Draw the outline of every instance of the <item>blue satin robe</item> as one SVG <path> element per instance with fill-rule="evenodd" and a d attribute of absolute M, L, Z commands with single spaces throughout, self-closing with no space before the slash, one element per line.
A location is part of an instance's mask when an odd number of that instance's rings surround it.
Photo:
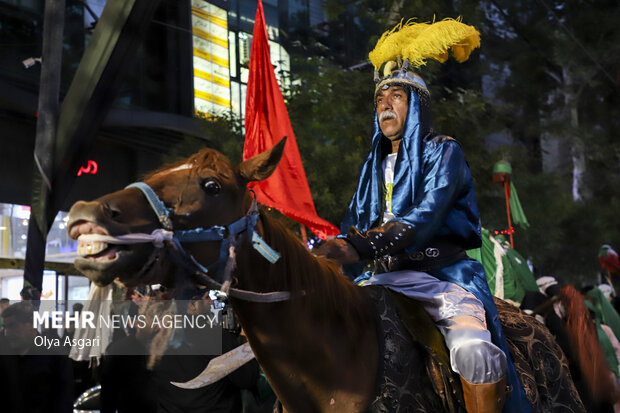
<path fill-rule="evenodd" d="M 456 238 L 464 249 L 478 248 L 481 244 L 481 232 L 479 214 L 473 187 L 473 181 L 460 146 L 455 140 L 449 139 L 439 143 L 422 136 L 419 111 L 419 96 L 410 90 L 408 113 L 395 167 L 392 201 L 392 210 L 395 220 L 413 225 L 417 233 L 414 242 L 404 250 L 410 252 L 424 247 L 429 240 L 435 237 L 449 235 Z M 429 273 L 439 279 L 457 284 L 473 294 L 483 303 L 486 313 L 487 325 L 495 345 L 502 349 L 507 357 L 507 382 L 514 390 L 504 406 L 503 412 L 520 413 L 532 411 L 511 359 L 493 298 L 487 283 L 483 266 L 477 260 L 465 259 Z M 362 232 L 380 225 L 384 205 L 382 160 L 384 155 L 381 149 L 382 134 L 375 114 L 374 131 L 371 153 L 363 164 L 358 185 L 341 228 L 344 235 L 352 225 Z"/>

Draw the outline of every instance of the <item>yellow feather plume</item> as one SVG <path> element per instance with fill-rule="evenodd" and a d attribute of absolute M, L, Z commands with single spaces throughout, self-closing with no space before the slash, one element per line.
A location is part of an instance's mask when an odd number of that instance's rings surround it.
<path fill-rule="evenodd" d="M 427 59 L 434 59 L 445 63 L 450 49 L 455 59 L 461 63 L 467 60 L 474 49 L 480 47 L 480 34 L 474 27 L 465 24 L 459 19 L 447 19 L 432 23 L 416 23 L 411 19 L 403 25 L 402 21 L 392 29 L 384 33 L 373 50 L 369 55 L 370 60 L 377 71 L 387 61 L 407 58 L 412 66 L 420 66 L 425 64 Z"/>

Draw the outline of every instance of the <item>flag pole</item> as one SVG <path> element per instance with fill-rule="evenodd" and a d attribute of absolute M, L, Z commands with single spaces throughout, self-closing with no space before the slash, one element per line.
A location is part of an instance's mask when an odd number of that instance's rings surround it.
<path fill-rule="evenodd" d="M 305 246 L 308 247 L 308 242 L 306 228 L 304 224 L 300 223 L 299 222 L 301 236 Z"/>
<path fill-rule="evenodd" d="M 616 292 L 614 287 L 612 278 L 611 273 L 609 269 L 607 269 L 606 272 L 606 277 L 607 281 L 610 286 L 612 290 L 612 296 L 616 297 Z"/>
<path fill-rule="evenodd" d="M 514 233 L 511 220 L 510 203 L 509 204 L 510 193 L 510 186 L 509 181 L 504 181 L 504 188 L 506 204 L 507 215 L 508 223 L 508 231 L 510 239 L 510 242 L 511 248 L 514 248 L 513 231 Z"/>

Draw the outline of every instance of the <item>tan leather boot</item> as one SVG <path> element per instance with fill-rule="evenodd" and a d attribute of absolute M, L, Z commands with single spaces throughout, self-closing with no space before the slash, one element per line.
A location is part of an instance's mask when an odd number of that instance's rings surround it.
<path fill-rule="evenodd" d="M 462 385 L 466 409 L 468 413 L 501 413 L 503 407 L 506 399 L 506 375 L 498 381 L 494 383 L 490 383 L 474 384 L 467 381 L 461 377 L 461 381 Z"/>

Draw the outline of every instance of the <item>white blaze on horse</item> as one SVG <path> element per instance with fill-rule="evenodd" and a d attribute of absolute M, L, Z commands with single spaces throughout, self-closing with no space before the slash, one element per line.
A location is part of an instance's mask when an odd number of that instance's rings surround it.
<path fill-rule="evenodd" d="M 405 325 L 398 320 L 398 311 L 413 304 L 393 296 L 380 287 L 359 287 L 352 284 L 333 261 L 313 256 L 289 230 L 255 207 L 255 201 L 246 187 L 249 182 L 266 179 L 276 168 L 284 147 L 284 140 L 271 149 L 236 166 L 217 151 L 206 149 L 178 163 L 154 172 L 139 183 L 89 202 L 78 202 L 70 209 L 68 233 L 79 242 L 82 256 L 75 261 L 76 267 L 99 286 L 107 285 L 117 279 L 126 286 L 160 284 L 176 289 L 186 283 L 196 283 L 225 290 L 247 336 L 253 352 L 285 410 L 291 412 L 434 411 L 464 411 L 461 390 L 446 366 L 445 354 L 430 344 L 439 333 L 430 322 L 428 330 L 414 330 L 417 325 L 427 325 L 423 316 Z M 511 306 L 498 301 L 498 309 L 515 365 L 535 411 L 584 411 L 561 352 L 546 329 Z M 212 280 L 219 271 L 220 283 Z"/>

